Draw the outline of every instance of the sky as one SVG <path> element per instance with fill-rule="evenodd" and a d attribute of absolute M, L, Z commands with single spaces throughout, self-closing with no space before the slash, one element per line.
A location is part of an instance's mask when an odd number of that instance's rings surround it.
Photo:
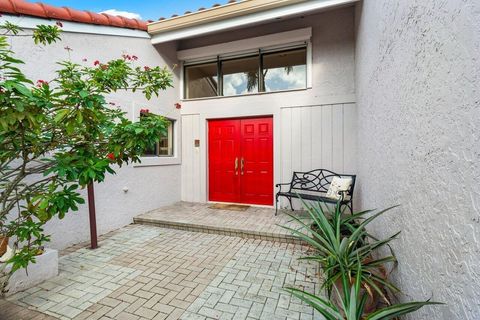
<path fill-rule="evenodd" d="M 157 20 L 161 17 L 169 17 L 173 14 L 182 14 L 186 11 L 195 11 L 201 7 L 209 8 L 215 3 L 224 4 L 229 0 L 175 0 L 171 1 L 167 0 L 96 0 L 41 0 L 41 2 L 56 6 L 67 6 L 72 8 L 97 12 L 106 12 L 112 14 L 120 12 L 126 12 L 126 14 L 119 14 L 124 16 L 146 20 Z M 116 10 L 114 11 L 106 11 L 108 10 Z"/>
<path fill-rule="evenodd" d="M 270 69 L 266 72 L 264 80 L 265 82 L 265 91 L 269 92 L 274 91 L 305 88 L 306 86 L 306 65 L 299 65 L 297 66 L 293 66 L 291 71 L 288 74 L 283 67 Z M 223 84 L 223 93 L 227 96 L 249 93 L 247 87 L 247 75 L 244 73 L 233 73 L 235 74 L 224 75 Z M 259 91 L 255 87 L 250 93 L 255 92 Z"/>

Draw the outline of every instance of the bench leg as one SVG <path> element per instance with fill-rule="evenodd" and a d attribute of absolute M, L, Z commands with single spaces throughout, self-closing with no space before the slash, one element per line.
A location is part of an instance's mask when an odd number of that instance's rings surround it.
<path fill-rule="evenodd" d="M 292 201 L 290 197 L 288 199 L 290 204 L 291 210 L 292 211 L 294 211 L 292 204 Z"/>
<path fill-rule="evenodd" d="M 351 202 L 347 203 L 344 204 L 340 206 L 342 207 L 347 207 L 350 212 L 351 216 L 353 213 L 353 203 Z M 342 214 L 344 210 L 341 210 Z"/>
<path fill-rule="evenodd" d="M 278 197 L 279 199 L 278 195 L 276 195 L 275 210 L 275 216 L 277 216 L 278 208 Z"/>

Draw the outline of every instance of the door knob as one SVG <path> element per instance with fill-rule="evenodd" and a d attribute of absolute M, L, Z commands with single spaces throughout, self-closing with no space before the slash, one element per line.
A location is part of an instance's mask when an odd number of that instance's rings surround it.
<path fill-rule="evenodd" d="M 235 166 L 235 175 L 238 175 L 238 157 L 236 157 L 234 162 Z"/>
<path fill-rule="evenodd" d="M 241 161 L 241 175 L 244 175 L 244 159 L 242 156 Z"/>

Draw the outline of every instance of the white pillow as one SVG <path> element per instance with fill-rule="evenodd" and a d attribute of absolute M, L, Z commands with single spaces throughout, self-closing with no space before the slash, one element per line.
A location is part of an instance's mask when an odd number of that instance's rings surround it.
<path fill-rule="evenodd" d="M 342 178 L 335 176 L 332 180 L 328 190 L 326 194 L 326 197 L 337 200 L 340 200 L 342 195 L 340 192 L 349 190 L 350 187 L 352 183 L 352 179 L 350 178 Z"/>

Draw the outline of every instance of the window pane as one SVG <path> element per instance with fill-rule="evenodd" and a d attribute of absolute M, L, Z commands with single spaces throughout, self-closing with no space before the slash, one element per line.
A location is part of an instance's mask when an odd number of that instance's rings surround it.
<path fill-rule="evenodd" d="M 258 92 L 258 81 L 259 59 L 258 57 L 246 58 L 223 61 L 222 63 L 223 85 L 223 95 L 226 96 Z"/>
<path fill-rule="evenodd" d="M 217 95 L 218 80 L 217 71 L 217 63 L 210 63 L 206 64 L 185 67 L 185 98 L 192 98 L 211 97 Z"/>
<path fill-rule="evenodd" d="M 147 148 L 145 152 L 144 156 L 156 156 L 157 154 L 157 148 L 156 144 L 152 144 L 151 146 L 147 147 Z"/>
<path fill-rule="evenodd" d="M 162 136 L 161 137 L 158 143 L 158 155 L 161 156 L 173 156 L 173 121 L 170 120 L 167 129 L 166 135 Z"/>
<path fill-rule="evenodd" d="M 167 119 L 168 122 L 165 134 L 161 134 L 160 138 L 158 142 L 154 143 L 150 146 L 148 146 L 143 156 L 174 156 L 173 151 L 174 151 L 173 147 L 174 120 Z M 142 113 L 139 119 L 142 119 Z"/>
<path fill-rule="evenodd" d="M 293 89 L 306 88 L 306 48 L 301 49 L 272 53 L 263 55 L 263 69 L 265 88 L 265 92 Z"/>

